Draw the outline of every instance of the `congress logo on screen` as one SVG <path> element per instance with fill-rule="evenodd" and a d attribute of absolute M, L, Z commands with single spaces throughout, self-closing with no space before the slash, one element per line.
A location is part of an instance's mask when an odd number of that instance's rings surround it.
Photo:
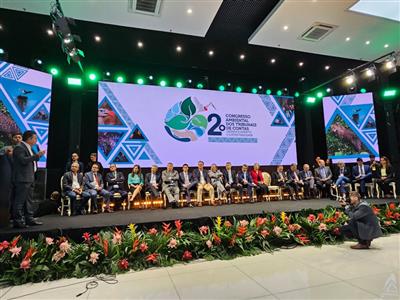
<path fill-rule="evenodd" d="M 187 142 L 196 141 L 205 134 L 208 125 L 208 121 L 204 114 L 212 103 L 206 106 L 202 105 L 196 97 L 189 97 L 182 101 L 178 102 L 171 108 L 168 111 L 165 118 L 165 129 L 170 136 L 175 139 L 182 142 Z"/>

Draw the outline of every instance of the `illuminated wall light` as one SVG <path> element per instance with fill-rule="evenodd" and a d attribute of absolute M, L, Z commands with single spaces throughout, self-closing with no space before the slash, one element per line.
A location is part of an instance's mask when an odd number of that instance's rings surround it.
<path fill-rule="evenodd" d="M 82 84 L 82 80 L 80 78 L 76 78 L 68 77 L 67 80 L 68 85 L 81 86 Z"/>
<path fill-rule="evenodd" d="M 257 94 L 257 88 L 252 88 L 251 92 L 254 94 Z"/>
<path fill-rule="evenodd" d="M 91 81 L 95 81 L 97 77 L 95 73 L 90 73 L 89 76 L 88 76 Z"/>
<path fill-rule="evenodd" d="M 391 61 L 387 61 L 385 64 L 385 68 L 387 69 L 391 69 L 395 67 L 395 64 L 393 60 L 389 60 Z"/>
<path fill-rule="evenodd" d="M 397 90 L 393 89 L 389 89 L 391 90 L 384 90 L 383 97 L 392 97 L 396 96 L 397 92 Z"/>
<path fill-rule="evenodd" d="M 176 87 L 178 88 L 182 88 L 183 87 L 183 83 L 181 81 L 177 81 L 179 82 L 176 82 Z"/>
<path fill-rule="evenodd" d="M 138 78 L 137 80 L 137 84 L 142 85 L 144 84 L 144 79 L 142 78 Z"/>
<path fill-rule="evenodd" d="M 327 88 L 326 91 L 327 93 L 331 93 L 332 89 L 331 88 Z"/>
<path fill-rule="evenodd" d="M 327 64 L 324 68 L 326 69 L 324 70 L 329 70 L 330 68 L 329 64 L 328 66 Z"/>
<path fill-rule="evenodd" d="M 53 68 L 50 69 L 50 73 L 55 76 L 57 76 L 59 74 L 59 70 L 58 69 L 53 67 Z"/>
<path fill-rule="evenodd" d="M 315 103 L 316 99 L 315 97 L 307 97 L 306 102 L 309 103 Z"/>
<path fill-rule="evenodd" d="M 322 92 L 318 92 L 317 95 L 318 98 L 322 98 L 323 97 L 323 93 Z"/>
<path fill-rule="evenodd" d="M 181 52 L 182 51 L 182 47 L 178 45 L 176 48 L 176 50 L 177 52 Z"/>
<path fill-rule="evenodd" d="M 281 96 L 282 95 L 282 91 L 280 90 L 278 90 L 277 93 L 278 96 Z"/>
<path fill-rule="evenodd" d="M 117 76 L 116 81 L 120 83 L 123 83 L 124 81 L 124 77 L 122 76 Z"/>
<path fill-rule="evenodd" d="M 299 92 L 295 92 L 294 95 L 296 98 L 300 96 L 300 93 Z"/>
<path fill-rule="evenodd" d="M 241 59 L 239 60 L 244 60 L 245 59 L 245 55 L 244 54 L 240 54 L 239 58 Z"/>
<path fill-rule="evenodd" d="M 165 87 L 167 84 L 165 80 L 161 80 L 159 83 L 160 86 Z"/>
<path fill-rule="evenodd" d="M 101 41 L 101 37 L 97 35 L 94 37 L 94 38 L 96 42 L 100 42 Z"/>
<path fill-rule="evenodd" d="M 225 86 L 224 85 L 220 85 L 218 88 L 219 91 L 224 91 L 225 90 Z"/>
<path fill-rule="evenodd" d="M 300 62 L 298 63 L 299 67 L 302 67 L 304 64 L 304 62 Z"/>
<path fill-rule="evenodd" d="M 46 30 L 48 31 L 46 31 L 49 36 L 53 36 L 54 34 L 53 30 L 49 29 Z"/>
<path fill-rule="evenodd" d="M 199 89 L 203 89 L 204 87 L 205 86 L 201 83 L 199 83 L 195 86 Z"/>
<path fill-rule="evenodd" d="M 269 61 L 273 64 L 277 61 L 275 60 L 277 59 L 273 58 Z"/>
<path fill-rule="evenodd" d="M 371 69 L 367 69 L 365 75 L 366 73 L 367 78 L 368 77 L 374 76 L 374 71 Z"/>
<path fill-rule="evenodd" d="M 208 53 L 209 56 L 213 56 L 214 55 L 214 51 L 212 50 L 211 49 Z"/>
<path fill-rule="evenodd" d="M 361 93 L 365 93 L 368 91 L 364 88 L 361 88 L 360 91 Z"/>
<path fill-rule="evenodd" d="M 271 95 L 272 91 L 269 89 L 267 89 L 266 92 L 267 95 Z"/>
<path fill-rule="evenodd" d="M 235 91 L 239 93 L 242 92 L 242 88 L 239 86 L 237 87 L 236 87 Z"/>
<path fill-rule="evenodd" d="M 355 82 L 355 78 L 354 75 L 350 75 L 351 76 L 347 76 L 345 79 L 346 84 L 350 85 L 354 83 Z"/>

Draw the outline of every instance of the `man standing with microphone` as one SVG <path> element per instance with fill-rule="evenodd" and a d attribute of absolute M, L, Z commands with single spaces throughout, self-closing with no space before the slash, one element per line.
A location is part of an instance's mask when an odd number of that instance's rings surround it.
<path fill-rule="evenodd" d="M 35 173 L 37 170 L 37 161 L 45 154 L 45 150 L 39 151 L 35 154 L 32 150 L 32 148 L 37 142 L 37 134 L 33 131 L 24 131 L 22 138 L 22 142 L 14 148 L 13 155 L 13 160 L 14 162 L 12 175 L 15 189 L 15 194 L 13 210 L 14 228 L 26 228 L 27 226 L 42 225 L 42 223 L 34 219 L 33 202 L 33 193 L 35 177 Z"/>

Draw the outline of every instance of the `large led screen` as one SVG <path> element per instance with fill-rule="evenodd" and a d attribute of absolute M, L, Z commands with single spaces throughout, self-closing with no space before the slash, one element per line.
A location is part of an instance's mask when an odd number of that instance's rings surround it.
<path fill-rule="evenodd" d="M 22 133 L 27 130 L 32 130 L 36 132 L 38 141 L 35 151 L 37 151 L 37 146 L 41 150 L 47 150 L 49 121 L 50 113 L 51 92 L 52 78 L 50 74 L 23 67 L 2 61 L 0 61 L 0 149 L 8 145 L 12 145 L 12 135 L 19 132 Z M 38 167 L 46 167 L 46 162 L 47 152 L 38 163 Z"/>
<path fill-rule="evenodd" d="M 228 161 L 235 165 L 259 163 L 268 165 L 289 164 L 297 161 L 295 140 L 294 101 L 293 97 L 286 97 L 182 88 L 176 88 L 103 82 L 99 82 L 98 105 L 98 146 L 99 162 L 106 164 L 115 163 L 120 167 L 132 167 L 134 163 L 146 168 L 154 164 L 165 166 L 169 161 L 180 167 L 184 163 L 191 165 L 197 165 L 198 160 L 203 160 L 207 166 L 212 163 L 223 165 Z"/>
<path fill-rule="evenodd" d="M 323 98 L 323 104 L 328 157 L 336 161 L 353 162 L 359 157 L 364 158 L 368 158 L 371 153 L 378 157 L 379 156 L 378 141 L 376 127 L 374 106 L 372 93 L 363 93 L 361 94 L 356 94 L 326 97 Z"/>

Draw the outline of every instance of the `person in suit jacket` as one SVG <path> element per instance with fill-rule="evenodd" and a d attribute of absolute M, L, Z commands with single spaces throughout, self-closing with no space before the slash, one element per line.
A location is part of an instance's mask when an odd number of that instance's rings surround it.
<path fill-rule="evenodd" d="M 99 166 L 97 163 L 93 163 L 92 168 L 90 172 L 85 173 L 84 178 L 84 191 L 90 194 L 91 201 L 93 204 L 93 213 L 98 213 L 97 196 L 102 196 L 106 204 L 105 211 L 109 213 L 112 212 L 110 206 L 110 192 L 104 189 L 104 184 L 102 176 L 99 172 Z"/>
<path fill-rule="evenodd" d="M 239 191 L 239 188 L 237 182 L 237 176 L 236 171 L 232 170 L 232 166 L 231 162 L 227 162 L 225 167 L 222 171 L 224 177 L 224 181 L 226 192 L 227 190 L 228 203 L 232 203 L 232 192 L 236 190 Z"/>
<path fill-rule="evenodd" d="M 264 179 L 261 169 L 260 171 L 260 167 L 259 163 L 255 163 L 253 167 L 253 169 L 250 173 L 252 180 L 253 184 L 255 185 L 257 197 L 258 197 L 261 201 L 263 196 L 268 194 L 269 190 L 268 191 L 268 186 L 264 183 Z"/>
<path fill-rule="evenodd" d="M 63 190 L 64 195 L 69 197 L 71 202 L 71 211 L 72 215 L 85 214 L 85 208 L 90 197 L 90 195 L 87 191 L 83 191 L 84 182 L 83 181 L 83 175 L 79 171 L 79 164 L 76 162 L 72 162 L 70 171 L 65 173 L 62 180 Z M 81 196 L 80 204 L 78 207 L 76 204 L 77 195 Z"/>
<path fill-rule="evenodd" d="M 25 131 L 23 135 L 23 141 L 13 149 L 13 170 L 12 177 L 15 189 L 15 197 L 13 211 L 14 228 L 25 228 L 29 225 L 41 225 L 42 223 L 34 219 L 33 214 L 34 214 L 33 207 L 33 193 L 35 177 L 35 173 L 37 169 L 37 161 L 44 155 L 45 151 L 42 150 L 35 154 L 33 153 L 32 148 L 37 142 L 37 137 L 35 132 L 31 131 Z"/>
<path fill-rule="evenodd" d="M 329 197 L 330 197 L 330 189 L 332 182 L 332 172 L 330 168 L 325 166 L 325 161 L 321 159 L 319 161 L 319 167 L 315 169 L 315 174 L 316 184 L 317 188 L 321 191 L 322 196 Z"/>
<path fill-rule="evenodd" d="M 84 170 L 84 165 L 83 163 L 79 161 L 79 155 L 76 153 L 72 153 L 71 158 L 72 159 L 68 161 L 66 165 L 66 172 L 70 171 L 71 169 L 71 164 L 75 162 L 79 164 L 79 172 L 83 174 Z"/>
<path fill-rule="evenodd" d="M 350 218 L 345 225 L 340 228 L 341 234 L 349 238 L 354 238 L 358 240 L 358 244 L 352 246 L 349 248 L 356 249 L 367 249 L 370 247 L 372 240 L 382 236 L 382 232 L 380 227 L 379 220 L 367 202 L 361 201 L 361 195 L 357 192 L 350 192 L 350 206 L 346 201 L 342 200 L 340 202 L 341 206 L 345 208 L 345 212 Z"/>
<path fill-rule="evenodd" d="M 221 201 L 226 195 L 226 190 L 224 186 L 224 181 L 223 183 L 224 178 L 223 174 L 218 168 L 216 164 L 212 164 L 209 171 L 208 170 L 208 175 L 210 179 L 210 182 L 213 187 L 217 192 L 218 200 Z"/>
<path fill-rule="evenodd" d="M 376 179 L 376 183 L 378 184 L 380 188 L 383 192 L 384 196 L 388 198 L 391 197 L 390 193 L 390 186 L 389 184 L 394 181 L 394 177 L 395 178 L 393 169 L 389 160 L 386 156 L 382 156 L 381 158 L 379 167 L 377 167 L 378 172 L 377 173 L 378 178 Z"/>
<path fill-rule="evenodd" d="M 374 179 L 379 178 L 379 172 L 380 164 L 377 160 L 376 162 L 376 156 L 374 154 L 370 154 L 369 157 L 369 164 L 371 171 L 373 180 Z"/>
<path fill-rule="evenodd" d="M 310 166 L 308 164 L 304 164 L 303 166 L 303 170 L 300 173 L 300 177 L 304 184 L 304 195 L 306 199 L 311 198 L 314 194 L 315 196 L 315 182 L 313 174 L 310 170 Z"/>
<path fill-rule="evenodd" d="M 251 202 L 254 202 L 253 195 L 253 190 L 252 190 L 255 186 L 253 183 L 252 178 L 250 174 L 250 172 L 248 172 L 248 167 L 245 163 L 243 166 L 242 164 L 241 172 L 240 170 L 237 175 L 238 183 L 239 187 L 240 185 L 240 189 L 239 191 L 242 202 L 244 202 L 243 197 L 243 189 L 246 189 L 247 193 L 248 196 Z"/>
<path fill-rule="evenodd" d="M 199 160 L 198 164 L 198 168 L 193 171 L 193 175 L 194 179 L 197 183 L 197 200 L 200 207 L 202 204 L 202 198 L 203 190 L 205 190 L 208 192 L 211 202 L 212 205 L 215 205 L 214 194 L 214 188 L 210 183 L 210 179 L 207 172 L 204 168 L 204 162 Z"/>
<path fill-rule="evenodd" d="M 294 192 L 292 196 L 292 200 L 297 200 L 298 194 L 304 186 L 304 182 L 301 178 L 300 173 L 297 168 L 297 164 L 293 163 L 290 166 L 290 168 L 287 173 L 287 180 L 286 184 L 292 188 Z"/>
<path fill-rule="evenodd" d="M 156 165 L 152 165 L 150 172 L 146 174 L 145 179 L 145 191 L 150 193 L 152 197 L 156 198 L 160 198 L 160 193 L 162 181 L 161 180 L 161 175 L 158 171 L 158 166 Z"/>
<path fill-rule="evenodd" d="M 371 169 L 368 165 L 364 165 L 362 158 L 357 158 L 357 163 L 358 164 L 353 167 L 353 182 L 355 183 L 359 183 L 360 185 L 360 192 L 361 196 L 365 198 L 366 196 L 366 190 L 365 185 L 366 183 L 371 181 L 372 177 Z"/>
<path fill-rule="evenodd" d="M 281 187 L 281 189 L 285 189 L 289 191 L 289 195 L 291 199 L 293 196 L 294 191 L 292 187 L 291 186 L 287 184 L 288 178 L 287 179 L 287 174 L 288 173 L 284 172 L 283 167 L 282 165 L 278 165 L 277 168 L 276 172 L 273 172 L 271 178 L 271 180 L 274 186 L 275 185 Z"/>
<path fill-rule="evenodd" d="M 125 178 L 123 173 L 118 171 L 117 170 L 116 164 L 110 164 L 109 170 L 111 170 L 106 174 L 105 178 L 107 189 L 110 193 L 110 196 L 113 200 L 115 194 L 118 193 L 121 195 L 121 200 L 124 201 L 127 199 L 128 194 L 124 187 Z"/>
<path fill-rule="evenodd" d="M 194 190 L 197 188 L 197 184 L 198 182 L 193 178 L 193 174 L 189 172 L 189 168 L 188 164 L 184 163 L 182 167 L 182 171 L 179 175 L 180 190 L 184 192 L 186 196 L 187 202 L 189 207 L 193 207 L 193 205 L 189 202 L 191 202 L 190 191 Z"/>
<path fill-rule="evenodd" d="M 92 166 L 95 162 L 97 164 L 99 169 L 98 174 L 99 172 L 102 176 L 103 175 L 103 171 L 104 169 L 102 165 L 98 160 L 97 162 L 97 153 L 91 153 L 90 155 L 90 159 L 86 167 L 86 172 L 91 172 L 92 168 Z M 83 170 L 82 171 L 83 173 Z"/>
<path fill-rule="evenodd" d="M 333 178 L 336 180 L 333 186 L 334 188 L 337 187 L 341 196 L 346 199 L 346 184 L 351 182 L 351 175 L 349 169 L 346 167 L 344 162 L 339 162 L 334 170 Z"/>
<path fill-rule="evenodd" d="M 173 169 L 173 165 L 170 161 L 167 165 L 167 169 L 162 172 L 162 189 L 165 194 L 167 198 L 169 203 L 171 204 L 172 208 L 178 208 L 179 194 L 179 175 L 177 171 Z"/>

